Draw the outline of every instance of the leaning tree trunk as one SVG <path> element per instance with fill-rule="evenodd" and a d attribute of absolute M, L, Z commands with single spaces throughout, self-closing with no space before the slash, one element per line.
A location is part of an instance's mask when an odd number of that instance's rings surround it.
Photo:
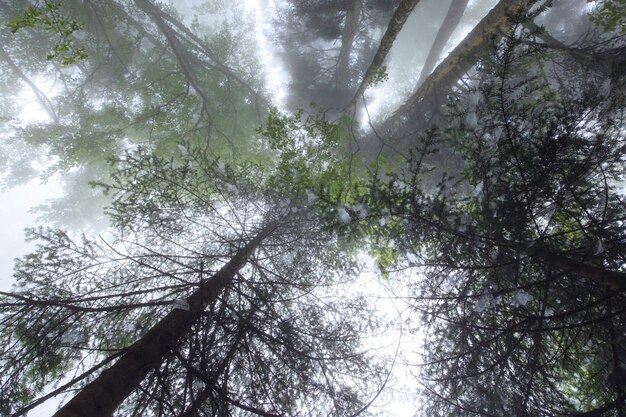
<path fill-rule="evenodd" d="M 346 86 L 349 81 L 350 55 L 353 48 L 354 40 L 358 31 L 362 7 L 362 0 L 355 0 L 353 8 L 347 13 L 341 42 L 341 46 L 339 56 L 337 62 L 336 75 L 335 73 L 336 86 L 339 88 Z"/>
<path fill-rule="evenodd" d="M 406 115 L 413 106 L 421 101 L 434 90 L 448 89 L 452 86 L 475 65 L 481 54 L 485 39 L 490 35 L 500 32 L 506 32 L 511 24 L 511 17 L 518 15 L 523 10 L 529 8 L 539 0 L 501 0 L 479 23 L 466 37 L 439 65 L 417 89 L 379 128 L 379 132 L 387 132 L 402 116 Z"/>
<path fill-rule="evenodd" d="M 375 73 L 380 69 L 394 42 L 398 34 L 414 8 L 420 0 L 402 0 L 392 17 L 387 29 L 382 38 L 379 46 L 372 61 L 365 74 L 352 99 L 344 111 L 350 110 L 363 93 L 371 81 Z"/>
<path fill-rule="evenodd" d="M 190 330 L 192 326 L 201 316 L 207 305 L 216 299 L 231 282 L 237 273 L 247 262 L 251 254 L 265 238 L 271 234 L 277 226 L 277 222 L 271 222 L 257 233 L 248 243 L 236 252 L 229 262 L 209 278 L 202 282 L 199 288 L 186 299 L 186 305 L 174 309 L 156 324 L 142 337 L 127 349 L 118 361 L 85 387 L 52 417 L 109 417 L 151 371 L 159 366 L 167 355 L 173 351 L 180 341 Z"/>
<path fill-rule="evenodd" d="M 435 66 L 437 61 L 441 55 L 445 46 L 449 40 L 452 34 L 457 27 L 463 15 L 469 0 L 453 0 L 439 29 L 434 40 L 428 55 L 422 68 L 417 84 L 419 87 L 432 71 Z"/>

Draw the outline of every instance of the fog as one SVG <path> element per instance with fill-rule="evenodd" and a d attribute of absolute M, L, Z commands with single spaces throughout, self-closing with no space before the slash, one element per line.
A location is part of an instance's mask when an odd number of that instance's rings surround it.
<path fill-rule="evenodd" d="M 580 415 L 606 409 L 608 416 L 623 416 L 624 385 L 614 380 L 624 368 L 623 310 L 615 309 L 623 300 L 623 155 L 623 15 L 612 28 L 601 13 L 606 2 L 481 0 L 242 0 L 21 2 L 0 0 L 0 133 L 0 199 L 0 277 L 3 351 L 0 366 L 12 375 L 0 383 L 0 412 L 48 416 L 101 373 L 88 370 L 112 352 L 126 360 L 126 349 L 141 360 L 149 331 L 184 309 L 187 326 L 153 362 L 137 367 L 142 375 L 115 404 L 120 415 L 263 415 L 414 416 L 435 412 L 439 415 Z M 590 347 L 599 328 L 613 339 L 595 350 Z M 24 241 L 25 228 L 42 227 L 37 243 Z M 597 393 L 602 384 L 612 387 L 605 397 Z M 226 282 L 208 290 L 216 276 Z M 583 336 L 566 332 L 579 325 Z M 587 355 L 589 363 L 572 366 Z M 62 386 L 76 376 L 77 385 Z"/>

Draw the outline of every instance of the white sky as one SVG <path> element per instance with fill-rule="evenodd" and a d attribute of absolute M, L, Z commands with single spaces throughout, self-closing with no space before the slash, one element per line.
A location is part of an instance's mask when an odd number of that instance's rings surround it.
<path fill-rule="evenodd" d="M 61 188 L 54 176 L 44 184 L 38 179 L 31 180 L 26 184 L 0 191 L 0 219 L 0 289 L 8 291 L 13 283 L 12 273 L 13 269 L 13 260 L 26 254 L 33 248 L 35 244 L 25 242 L 24 235 L 24 228 L 37 226 L 36 215 L 30 210 L 49 199 L 59 195 Z M 30 88 L 23 84 L 20 91 L 16 94 L 15 99 L 20 107 L 19 122 L 28 123 L 48 120 L 48 114 L 39 104 Z M 43 77 L 33 77 L 33 81 L 41 91 L 50 98 L 55 94 L 54 82 Z M 8 126 L 2 126 L 2 132 L 10 132 L 15 121 L 10 121 Z M 4 179 L 0 176 L 0 183 Z"/>
<path fill-rule="evenodd" d="M 35 245 L 24 242 L 24 229 L 37 224 L 36 215 L 30 212 L 32 208 L 55 196 L 59 189 L 58 184 L 53 180 L 44 185 L 37 179 L 24 185 L 12 188 L 0 193 L 0 214 L 2 225 L 0 229 L 0 289 L 8 290 L 12 283 L 13 259 L 29 252 Z"/>

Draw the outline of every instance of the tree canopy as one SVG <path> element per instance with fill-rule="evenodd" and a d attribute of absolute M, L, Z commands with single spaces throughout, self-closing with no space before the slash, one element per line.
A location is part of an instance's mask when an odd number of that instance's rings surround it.
<path fill-rule="evenodd" d="M 469 415 L 617 415 L 623 411 L 624 387 L 621 378 L 626 342 L 620 329 L 624 327 L 624 198 L 616 186 L 623 181 L 623 93 L 604 89 L 589 73 L 561 72 L 557 79 L 534 61 L 550 57 L 550 53 L 527 44 L 528 33 L 517 39 L 513 34 L 503 42 L 498 42 L 481 65 L 485 79 L 462 91 L 448 106 L 448 127 L 431 130 L 422 136 L 422 145 L 412 154 L 405 173 L 394 176 L 389 185 L 379 184 L 369 200 L 384 203 L 381 208 L 405 223 L 386 232 L 407 256 L 409 265 L 420 268 L 425 278 L 415 284 L 413 306 L 425 319 L 426 361 L 420 365 L 424 395 L 429 401 L 423 412 L 427 415 Z M 431 169 L 427 159 L 441 143 L 451 147 L 464 163 L 457 175 L 444 175 L 437 186 L 426 192 L 420 177 Z M 578 90 L 567 87 L 575 79 L 584 87 Z"/>
<path fill-rule="evenodd" d="M 256 16 L 243 3 L 205 2 L 190 10 L 149 0 L 44 1 L 23 4 L 0 1 L 0 80 L 5 186 L 21 183 L 37 175 L 63 178 L 67 194 L 43 208 L 45 225 L 26 231 L 37 248 L 15 262 L 13 289 L 0 292 L 0 415 L 22 416 L 57 396 L 64 399 L 55 416 L 320 416 L 395 415 L 381 404 L 392 400 L 399 366 L 411 374 L 413 409 L 421 416 L 577 416 L 618 417 L 626 415 L 626 201 L 624 195 L 624 18 L 620 0 L 572 7 L 560 1 L 497 1 L 460 37 L 457 32 L 478 5 L 463 1 L 446 3 L 414 76 L 411 91 L 394 91 L 406 99 L 380 121 L 370 116 L 371 94 L 393 82 L 394 51 L 415 15 L 428 13 L 431 1 L 256 1 Z M 364 264 L 372 264 L 378 280 L 395 289 L 394 307 L 402 312 L 392 321 L 369 294 Z M 286 102 L 277 102 L 266 85 L 268 74 L 265 52 L 288 72 Z M 21 94 L 36 101 L 38 113 L 28 116 L 18 102 Z M 100 235 L 76 226 L 93 224 L 94 215 L 107 219 Z M 266 21 L 274 30 L 269 47 L 258 38 Z M 387 341 L 391 334 L 406 333 L 411 344 Z"/>

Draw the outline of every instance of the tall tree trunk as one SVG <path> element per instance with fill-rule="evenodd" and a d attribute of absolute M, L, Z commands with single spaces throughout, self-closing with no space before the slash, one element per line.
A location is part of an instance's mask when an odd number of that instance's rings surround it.
<path fill-rule="evenodd" d="M 463 15 L 469 0 L 452 0 L 452 1 L 444 19 L 439 29 L 420 73 L 420 76 L 417 85 L 421 85 L 428 75 L 431 73 L 442 53 L 443 49 L 449 40 L 452 34 L 457 27 Z"/>
<path fill-rule="evenodd" d="M 347 14 L 342 36 L 341 46 L 339 56 L 337 62 L 336 75 L 335 73 L 336 86 L 339 88 L 346 86 L 349 80 L 349 74 L 350 54 L 353 48 L 354 40 L 358 31 L 362 5 L 362 0 L 355 0 L 353 7 Z"/>
<path fill-rule="evenodd" d="M 199 288 L 186 299 L 189 308 L 175 308 L 150 329 L 144 336 L 128 348 L 120 359 L 92 382 L 86 386 L 52 417 L 110 417 L 115 410 L 154 368 L 161 364 L 166 355 L 170 354 L 184 336 L 190 331 L 191 327 L 201 316 L 206 306 L 217 298 L 232 281 L 237 272 L 246 264 L 251 254 L 265 238 L 271 234 L 277 226 L 277 222 L 271 222 L 258 232 L 249 242 L 236 252 L 229 262 L 209 278 L 201 283 Z"/>
<path fill-rule="evenodd" d="M 479 23 L 466 37 L 439 65 L 417 89 L 382 125 L 379 129 L 380 132 L 388 131 L 402 116 L 407 114 L 413 105 L 421 101 L 431 92 L 442 89 L 447 90 L 459 80 L 461 76 L 471 69 L 479 58 L 485 39 L 490 35 L 507 31 L 511 23 L 510 16 L 515 16 L 524 9 L 531 6 L 539 0 L 501 0 Z"/>
<path fill-rule="evenodd" d="M 411 13 L 420 0 L 402 0 L 391 19 L 386 31 L 383 36 L 373 59 L 365 74 L 352 99 L 348 105 L 344 110 L 344 112 L 350 109 L 364 92 L 371 81 L 374 74 L 380 69 L 394 42 L 398 34 Z"/>

